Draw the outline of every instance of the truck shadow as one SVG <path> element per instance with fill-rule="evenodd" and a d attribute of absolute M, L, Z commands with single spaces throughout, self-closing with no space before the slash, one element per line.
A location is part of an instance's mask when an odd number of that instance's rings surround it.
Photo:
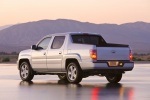
<path fill-rule="evenodd" d="M 34 81 L 29 82 L 21 81 L 19 85 L 20 86 L 20 90 L 24 90 L 32 92 L 36 94 L 36 96 L 40 96 L 39 97 L 43 95 L 46 97 L 56 100 L 60 98 L 62 99 L 60 100 L 77 100 L 75 99 L 82 100 L 133 100 L 134 94 L 134 89 L 131 87 L 126 87 L 121 84 L 118 83 L 116 84 L 109 83 L 105 84 L 87 84 L 89 83 L 83 84 L 69 84 L 68 82 L 59 80 L 58 82 L 38 82 L 32 82 Z M 44 91 L 44 94 L 41 94 L 42 91 Z"/>

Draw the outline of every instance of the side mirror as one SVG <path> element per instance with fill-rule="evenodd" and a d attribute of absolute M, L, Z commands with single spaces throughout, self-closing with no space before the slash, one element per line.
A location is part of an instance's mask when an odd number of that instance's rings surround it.
<path fill-rule="evenodd" d="M 31 48 L 32 50 L 36 50 L 37 48 L 37 46 L 36 45 L 32 45 Z"/>

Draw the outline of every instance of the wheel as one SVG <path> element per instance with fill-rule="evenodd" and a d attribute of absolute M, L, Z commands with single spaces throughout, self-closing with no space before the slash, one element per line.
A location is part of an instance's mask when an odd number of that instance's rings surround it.
<path fill-rule="evenodd" d="M 30 64 L 26 61 L 25 61 L 21 63 L 20 66 L 20 76 L 23 81 L 31 81 L 33 79 L 34 75 L 34 74 L 31 67 L 30 68 Z"/>
<path fill-rule="evenodd" d="M 73 62 L 71 62 L 67 67 L 67 74 L 66 74 L 68 82 L 72 83 L 76 83 L 77 85 L 77 83 L 81 82 L 82 78 L 82 70 L 81 70 L 79 65 L 77 63 Z"/>
<path fill-rule="evenodd" d="M 110 74 L 106 76 L 106 79 L 111 83 L 117 83 L 121 80 L 122 76 L 122 74 Z"/>
<path fill-rule="evenodd" d="M 60 80 L 67 80 L 66 74 L 59 74 L 58 77 Z"/>

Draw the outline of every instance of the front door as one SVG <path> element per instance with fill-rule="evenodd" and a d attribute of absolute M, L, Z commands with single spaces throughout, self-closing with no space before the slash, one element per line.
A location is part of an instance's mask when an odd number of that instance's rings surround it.
<path fill-rule="evenodd" d="M 50 39 L 52 38 L 48 37 L 46 38 L 45 38 L 40 42 L 39 43 L 37 46 L 37 49 L 36 50 L 32 50 L 32 66 L 34 69 L 35 70 L 41 72 L 47 71 L 48 69 L 46 63 L 47 49 L 50 42 Z"/>

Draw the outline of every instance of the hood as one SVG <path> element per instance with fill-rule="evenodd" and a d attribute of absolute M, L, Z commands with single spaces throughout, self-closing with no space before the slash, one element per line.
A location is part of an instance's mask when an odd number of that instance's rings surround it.
<path fill-rule="evenodd" d="M 31 55 L 31 51 L 33 50 L 29 49 L 26 49 L 28 50 L 24 50 L 19 53 L 19 56 L 24 56 Z"/>

